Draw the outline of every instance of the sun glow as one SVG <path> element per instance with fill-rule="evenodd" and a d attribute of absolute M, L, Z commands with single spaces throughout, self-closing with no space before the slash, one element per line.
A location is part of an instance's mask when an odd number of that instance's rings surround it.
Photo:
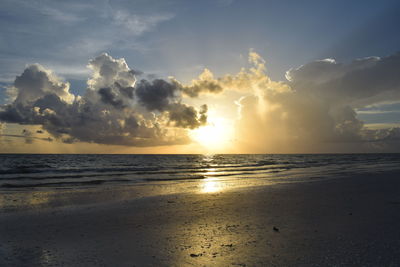
<path fill-rule="evenodd" d="M 218 151 L 223 149 L 227 149 L 232 141 L 233 137 L 233 123 L 226 119 L 219 117 L 215 117 L 213 118 L 209 118 L 207 125 L 191 131 L 191 138 L 205 148 L 210 151 Z"/>

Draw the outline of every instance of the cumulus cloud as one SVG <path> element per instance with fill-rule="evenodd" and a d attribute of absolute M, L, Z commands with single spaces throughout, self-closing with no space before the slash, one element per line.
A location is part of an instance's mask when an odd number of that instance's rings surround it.
<path fill-rule="evenodd" d="M 337 103 L 347 104 L 354 108 L 362 107 L 383 101 L 396 99 L 400 99 L 400 53 L 381 58 L 377 57 L 371 57 L 356 60 L 348 64 L 341 64 L 331 59 L 312 62 L 295 69 L 288 71 L 286 75 L 288 77 L 290 86 L 298 90 L 308 90 L 324 98 Z"/>
<path fill-rule="evenodd" d="M 286 74 L 287 81 L 273 81 L 266 73 L 265 61 L 255 52 L 250 52 L 249 59 L 251 67 L 242 69 L 236 74 L 229 74 L 216 78 L 211 71 L 206 68 L 199 77 L 188 84 L 184 84 L 172 77 L 168 80 L 162 79 L 145 79 L 137 80 L 138 71 L 130 68 L 124 59 L 115 59 L 107 54 L 102 54 L 89 61 L 88 67 L 93 71 L 85 93 L 82 97 L 69 92 L 69 84 L 38 64 L 28 66 L 21 75 L 17 77 L 10 92 L 14 94 L 13 102 L 3 106 L 0 112 L 0 121 L 23 124 L 41 125 L 44 130 L 52 136 L 67 143 L 72 143 L 77 141 L 136 146 L 145 146 L 182 144 L 190 142 L 187 133 L 187 129 L 194 129 L 207 123 L 207 104 L 197 108 L 185 102 L 185 97 L 194 98 L 204 94 L 221 94 L 228 90 L 238 91 L 243 96 L 236 102 L 240 113 L 236 123 L 236 139 L 237 151 L 250 152 L 340 152 L 367 151 L 390 151 L 400 147 L 400 128 L 371 129 L 358 117 L 357 110 L 389 102 L 400 102 L 400 53 L 383 58 L 373 57 L 361 59 L 345 64 L 337 62 L 333 59 L 318 60 L 290 70 Z"/>
<path fill-rule="evenodd" d="M 17 76 L 11 89 L 17 91 L 16 98 L 14 102 L 15 103 L 24 105 L 31 101 L 35 101 L 48 94 L 53 94 L 58 96 L 59 98 L 68 103 L 72 103 L 74 99 L 74 95 L 69 93 L 70 84 L 61 81 L 50 71 L 45 69 L 37 63 L 32 65 L 28 66 L 20 76 Z"/>
<path fill-rule="evenodd" d="M 202 125 L 206 124 L 207 120 L 207 105 L 202 105 L 199 112 L 198 112 L 191 106 L 186 105 L 181 103 L 175 103 L 170 105 L 168 110 L 169 118 L 170 122 L 177 127 L 187 128 L 194 129 L 199 127 Z"/>
<path fill-rule="evenodd" d="M 223 88 L 219 81 L 214 79 L 213 75 L 211 71 L 207 69 L 204 69 L 203 73 L 200 74 L 197 80 L 193 80 L 191 85 L 184 86 L 177 81 L 173 80 L 176 85 L 181 88 L 182 91 L 187 95 L 191 97 L 197 97 L 199 94 L 204 93 L 221 93 L 223 90 Z"/>
<path fill-rule="evenodd" d="M 244 92 L 253 92 L 258 90 L 261 88 L 266 88 L 273 84 L 277 89 L 281 85 L 270 80 L 270 78 L 265 73 L 265 62 L 256 52 L 249 52 L 249 61 L 252 65 L 250 69 L 242 68 L 236 75 L 228 74 L 221 77 L 215 78 L 212 72 L 207 68 L 201 73 L 197 79 L 192 80 L 191 84 L 187 85 L 182 84 L 173 78 L 171 78 L 172 82 L 186 95 L 190 97 L 197 97 L 202 94 L 219 94 L 227 90 L 232 90 Z"/>
<path fill-rule="evenodd" d="M 236 132 L 238 143 L 250 151 L 265 152 L 316 152 L 325 145 L 331 151 L 338 149 L 346 150 L 350 143 L 359 144 L 368 144 L 372 142 L 397 141 L 397 128 L 376 130 L 370 130 L 364 126 L 364 122 L 359 119 L 355 110 L 370 105 L 390 100 L 395 101 L 400 100 L 400 54 L 395 54 L 384 58 L 374 57 L 359 59 L 347 64 L 339 63 L 332 59 L 318 60 L 290 70 L 286 74 L 287 81 L 278 82 L 270 79 L 266 73 L 265 61 L 255 52 L 250 52 L 249 60 L 252 65 L 249 69 L 243 69 L 235 75 L 227 75 L 215 78 L 210 70 L 206 69 L 200 76 L 189 85 L 182 85 L 175 81 L 182 89 L 183 93 L 191 97 L 195 97 L 201 94 L 221 93 L 227 90 L 237 90 L 246 95 L 236 102 L 239 107 L 240 117 L 237 123 Z M 332 144 L 344 144 L 341 148 Z"/>
<path fill-rule="evenodd" d="M 107 54 L 102 54 L 90 61 L 88 66 L 92 71 L 92 77 L 87 81 L 88 86 L 84 96 L 76 96 L 69 92 L 69 84 L 64 82 L 45 68 L 37 64 L 29 66 L 25 69 L 22 75 L 17 77 L 13 86 L 16 97 L 12 103 L 3 106 L 0 112 L 0 121 L 12 123 L 39 125 L 52 136 L 68 143 L 79 141 L 103 144 L 110 144 L 136 146 L 147 146 L 181 144 L 189 142 L 186 129 L 193 129 L 206 123 L 206 107 L 201 107 L 199 111 L 195 108 L 181 103 L 182 99 L 179 91 L 174 84 L 160 79 L 152 81 L 143 80 L 136 84 L 135 70 L 130 69 L 124 59 L 115 59 Z M 23 135 L 27 137 L 27 131 Z"/>
<path fill-rule="evenodd" d="M 245 97 L 238 102 L 241 112 L 241 118 L 238 124 L 239 136 L 246 137 L 245 143 L 256 139 L 253 145 L 265 150 L 296 152 L 312 152 L 324 147 L 320 144 L 341 144 L 355 143 L 368 145 L 371 141 L 392 141 L 397 140 L 397 129 L 383 129 L 378 132 L 364 127 L 364 123 L 358 119 L 355 109 L 383 101 L 400 99 L 400 53 L 384 58 L 373 57 L 356 60 L 348 64 L 341 64 L 332 59 L 323 60 L 312 62 L 287 72 L 287 82 L 273 82 L 264 74 L 264 83 L 257 83 L 255 93 L 251 96 Z M 336 148 L 346 150 L 345 146 L 341 148 L 329 146 L 330 151 L 335 151 Z M 263 70 L 259 65 L 258 69 Z"/>
<path fill-rule="evenodd" d="M 119 109 L 130 106 L 133 98 L 136 79 L 135 75 L 136 71 L 129 68 L 126 62 L 123 58 L 119 59 L 114 59 L 109 55 L 104 53 L 89 61 L 88 68 L 92 69 L 92 76 L 88 81 L 88 91 L 85 97 L 91 97 L 93 101 L 97 101 L 97 97 L 95 92 L 97 92 L 101 102 L 105 104 L 111 105 Z"/>
<path fill-rule="evenodd" d="M 178 91 L 178 87 L 173 84 L 161 79 L 156 79 L 151 82 L 145 80 L 141 80 L 137 87 L 136 94 L 138 98 L 139 103 L 146 107 L 150 111 L 156 110 L 161 111 L 165 111 L 177 95 Z"/>
<path fill-rule="evenodd" d="M 90 78 L 88 82 L 89 88 L 94 90 L 106 87 L 112 86 L 116 83 L 123 87 L 134 86 L 136 81 L 135 74 L 135 70 L 130 69 L 126 62 L 124 58 L 115 59 L 106 53 L 104 53 L 89 61 L 88 67 L 93 71 L 91 79 Z"/>

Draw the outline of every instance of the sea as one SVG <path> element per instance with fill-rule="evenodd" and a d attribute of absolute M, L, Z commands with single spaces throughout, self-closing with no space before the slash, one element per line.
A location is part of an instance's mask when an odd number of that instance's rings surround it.
<path fill-rule="evenodd" d="M 210 180 L 246 184 L 256 181 L 260 183 L 279 183 L 326 179 L 334 177 L 344 177 L 362 173 L 381 172 L 400 169 L 400 154 L 243 154 L 187 155 L 136 155 L 84 154 L 0 154 L 0 191 L 15 191 L 59 189 L 111 188 L 115 186 L 130 186 L 152 184 L 162 185 L 199 183 L 199 181 Z"/>

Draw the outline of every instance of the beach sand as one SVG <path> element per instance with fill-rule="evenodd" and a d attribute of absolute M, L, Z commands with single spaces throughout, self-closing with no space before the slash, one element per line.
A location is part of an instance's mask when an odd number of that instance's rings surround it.
<path fill-rule="evenodd" d="M 79 204 L 81 200 L 73 194 L 68 194 L 69 204 L 25 209 L 2 209 L 0 217 L 0 266 L 7 266 L 400 266 L 400 174 L 388 172 L 320 181 L 238 188 L 211 193 L 188 193 L 146 197 L 127 197 L 108 201 L 104 192 L 98 192 L 97 198 L 104 197 L 107 201 Z M 116 188 L 113 194 L 119 195 Z"/>

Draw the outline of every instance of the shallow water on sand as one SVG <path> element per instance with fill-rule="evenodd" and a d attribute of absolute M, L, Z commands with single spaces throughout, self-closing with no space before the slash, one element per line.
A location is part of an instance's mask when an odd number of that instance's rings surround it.
<path fill-rule="evenodd" d="M 399 191 L 400 155 L 392 154 L 361 155 L 145 155 L 1 155 L 0 164 L 0 266 L 191 266 L 399 266 Z M 248 186 L 279 183 L 292 183 L 278 186 L 252 187 Z M 322 181 L 311 183 L 296 183 L 305 181 Z M 239 187 L 247 187 L 239 190 L 231 190 Z"/>

